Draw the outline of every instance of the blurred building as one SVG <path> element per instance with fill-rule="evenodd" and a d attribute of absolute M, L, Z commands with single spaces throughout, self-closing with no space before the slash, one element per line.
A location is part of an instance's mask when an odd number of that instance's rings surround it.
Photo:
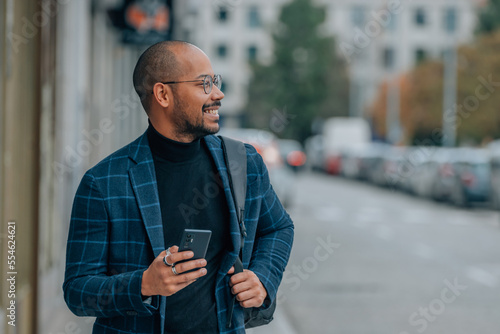
<path fill-rule="evenodd" d="M 325 8 L 327 13 L 323 33 L 335 36 L 339 54 L 348 62 L 351 82 L 350 116 L 362 116 L 365 109 L 373 99 L 380 84 L 395 75 L 409 70 L 421 61 L 430 58 L 440 58 L 446 49 L 471 41 L 475 27 L 477 0 L 431 0 L 409 1 L 371 0 L 316 0 L 312 2 Z M 186 0 L 178 4 L 178 12 L 183 21 L 179 25 L 179 38 L 190 41 L 204 49 L 213 61 L 214 69 L 222 73 L 226 97 L 223 112 L 226 125 L 235 126 L 239 124 L 247 98 L 247 88 L 251 74 L 248 62 L 252 60 L 269 63 L 273 56 L 273 43 L 271 35 L 278 22 L 281 6 L 291 0 L 216 0 L 212 1 L 194 0 Z"/>
<path fill-rule="evenodd" d="M 0 1 L 0 262 L 2 271 L 0 287 L 0 333 L 88 333 L 93 319 L 78 319 L 67 309 L 62 296 L 62 284 L 64 276 L 65 251 L 71 208 L 75 191 L 85 171 L 107 155 L 139 136 L 147 128 L 147 118 L 133 88 L 132 74 L 136 61 L 147 45 L 123 43 L 126 38 L 132 39 L 133 35 L 117 28 L 122 23 L 116 12 L 125 4 L 137 3 L 139 7 L 154 11 L 155 6 L 162 5 L 166 24 L 172 33 L 172 23 L 164 8 L 171 2 L 166 0 L 22 0 Z M 6 280 L 14 275 L 15 288 Z M 13 315 L 16 326 L 9 324 Z M 14 302 L 14 311 L 7 309 Z"/>
<path fill-rule="evenodd" d="M 223 89 L 225 97 L 222 103 L 221 116 L 222 125 L 232 127 L 240 126 L 242 115 L 246 102 L 247 89 L 251 75 L 249 61 L 256 61 L 269 64 L 273 56 L 273 44 L 271 33 L 278 19 L 282 5 L 289 0 L 251 0 L 247 1 L 239 0 L 216 0 L 212 1 L 198 0 L 178 1 L 176 10 L 178 15 L 183 21 L 178 23 L 178 38 L 192 42 L 206 52 L 211 60 L 214 71 L 222 75 Z"/>
<path fill-rule="evenodd" d="M 1 0 L 0 5 L 0 266 L 2 270 L 0 289 L 0 333 L 85 333 L 93 320 L 78 320 L 70 314 L 62 298 L 62 288 L 67 234 L 73 196 L 84 172 L 105 156 L 134 139 L 146 129 L 147 119 L 132 86 L 132 71 L 139 55 L 153 39 L 144 39 L 145 45 L 124 42 L 138 39 L 118 28 L 124 24 L 117 10 L 123 5 L 135 2 L 150 9 L 161 3 L 170 4 L 168 0 Z M 339 53 L 348 58 L 341 47 L 343 42 L 361 50 L 351 55 L 349 61 L 352 80 L 352 115 L 360 115 L 365 105 L 373 96 L 379 83 L 389 74 L 407 70 L 426 57 L 439 57 L 445 47 L 471 40 L 475 20 L 472 0 L 422 0 L 408 4 L 386 24 L 383 17 L 372 15 L 388 8 L 387 2 L 380 0 L 316 0 L 328 9 L 324 32 L 336 34 L 339 45 Z M 223 102 L 223 122 L 229 126 L 237 126 L 241 120 L 250 74 L 249 59 L 269 63 L 273 55 L 271 32 L 277 21 L 281 6 L 290 0 L 173 0 L 169 24 L 172 38 L 191 41 L 207 52 L 213 63 L 214 70 L 222 74 L 226 96 Z M 7 307 L 15 300 L 16 327 L 10 326 Z M 6 280 L 15 271 L 15 297 L 9 297 L 10 284 Z M 10 234 L 15 224 L 15 253 L 11 251 Z M 9 269 L 8 257 L 14 254 L 16 262 L 13 269 Z M 378 32 L 376 22 L 384 27 Z M 369 36 L 366 29 L 375 29 Z"/>

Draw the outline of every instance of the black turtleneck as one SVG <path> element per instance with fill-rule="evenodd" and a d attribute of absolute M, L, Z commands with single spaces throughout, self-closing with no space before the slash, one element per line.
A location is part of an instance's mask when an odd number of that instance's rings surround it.
<path fill-rule="evenodd" d="M 212 234 L 206 258 L 207 262 L 207 274 L 190 285 L 171 296 L 167 297 L 166 312 L 165 333 L 188 333 L 193 334 L 218 332 L 216 303 L 215 298 L 215 284 L 218 269 L 225 251 L 229 246 L 229 214 L 226 199 L 220 182 L 215 164 L 203 139 L 199 139 L 189 143 L 183 143 L 171 140 L 158 133 L 150 123 L 147 133 L 149 144 L 153 155 L 164 231 L 165 246 L 178 245 L 184 228 L 212 230 Z"/>

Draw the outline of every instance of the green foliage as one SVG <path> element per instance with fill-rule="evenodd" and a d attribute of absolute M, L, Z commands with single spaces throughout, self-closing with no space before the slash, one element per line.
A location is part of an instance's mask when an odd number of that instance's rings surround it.
<path fill-rule="evenodd" d="M 480 10 L 478 23 L 477 32 L 481 34 L 487 33 L 491 33 L 500 28 L 500 0 L 489 0 L 486 6 Z"/>
<path fill-rule="evenodd" d="M 500 56 L 500 31 L 481 36 L 474 44 L 461 47 L 458 52 L 456 119 L 456 128 L 457 144 L 481 144 L 500 137 Z M 422 64 L 403 77 L 400 84 L 401 98 L 401 120 L 405 135 L 405 144 L 430 143 L 441 144 L 441 137 L 443 129 L 443 87 L 444 65 L 439 61 L 429 61 Z M 385 117 L 387 94 L 387 88 L 383 85 L 371 111 L 376 133 L 382 137 L 385 133 Z M 452 115 L 451 111 L 446 110 L 444 120 L 450 120 Z"/>
<path fill-rule="evenodd" d="M 311 0 L 295 0 L 283 7 L 280 17 L 280 23 L 273 35 L 274 45 L 274 59 L 270 66 L 256 63 L 252 64 L 253 78 L 249 86 L 249 96 L 246 112 L 248 126 L 269 129 L 281 137 L 303 140 L 311 134 L 311 125 L 314 119 L 320 117 L 345 116 L 348 112 L 348 83 L 344 64 L 337 55 L 333 38 L 322 36 L 319 31 L 320 25 L 325 21 L 325 9 L 312 6 Z"/>

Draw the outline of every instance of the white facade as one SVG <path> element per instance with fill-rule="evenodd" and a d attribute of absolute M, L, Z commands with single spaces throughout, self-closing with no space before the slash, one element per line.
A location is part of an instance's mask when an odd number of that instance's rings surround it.
<path fill-rule="evenodd" d="M 419 57 L 432 58 L 439 58 L 446 48 L 471 41 L 475 27 L 477 0 L 421 0 L 417 1 L 391 0 L 315 0 L 316 4 L 323 6 L 327 13 L 323 33 L 335 36 L 340 56 L 345 58 L 349 67 L 351 82 L 350 111 L 351 116 L 363 115 L 365 109 L 372 101 L 380 84 L 395 74 L 407 71 L 416 65 Z M 251 74 L 248 62 L 250 47 L 255 47 L 258 61 L 266 63 L 272 59 L 273 49 L 271 31 L 276 27 L 282 5 L 290 0 L 216 0 L 212 1 L 194 0 L 176 1 L 176 15 L 179 27 L 176 38 L 190 41 L 204 50 L 211 59 L 215 71 L 221 73 L 225 83 L 226 93 L 221 114 L 225 117 L 225 126 L 238 126 L 239 118 L 247 101 L 247 87 Z M 259 23 L 251 21 L 258 16 Z M 226 9 L 226 14 L 221 14 L 222 9 Z M 221 19 L 220 15 L 226 15 L 226 19 Z"/>
<path fill-rule="evenodd" d="M 281 6 L 289 0 L 252 0 L 248 1 L 236 0 L 217 0 L 213 1 L 195 0 L 185 0 L 175 2 L 177 35 L 173 37 L 191 42 L 203 49 L 211 60 L 215 72 L 222 75 L 225 97 L 222 103 L 221 113 L 224 125 L 233 127 L 239 124 L 239 117 L 246 102 L 247 88 L 251 73 L 248 63 L 249 57 L 254 55 L 259 62 L 267 63 L 271 61 L 273 53 L 271 31 L 278 19 Z M 226 14 L 221 14 L 224 8 Z M 225 15 L 225 20 L 220 16 Z"/>

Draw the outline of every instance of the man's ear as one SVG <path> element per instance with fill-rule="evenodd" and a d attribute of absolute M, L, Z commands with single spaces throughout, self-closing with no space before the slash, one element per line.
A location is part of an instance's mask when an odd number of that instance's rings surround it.
<path fill-rule="evenodd" d="M 169 107 L 170 101 L 170 97 L 171 91 L 169 87 L 168 86 L 161 83 L 156 83 L 153 87 L 153 92 L 154 98 L 159 105 L 165 108 Z"/>

